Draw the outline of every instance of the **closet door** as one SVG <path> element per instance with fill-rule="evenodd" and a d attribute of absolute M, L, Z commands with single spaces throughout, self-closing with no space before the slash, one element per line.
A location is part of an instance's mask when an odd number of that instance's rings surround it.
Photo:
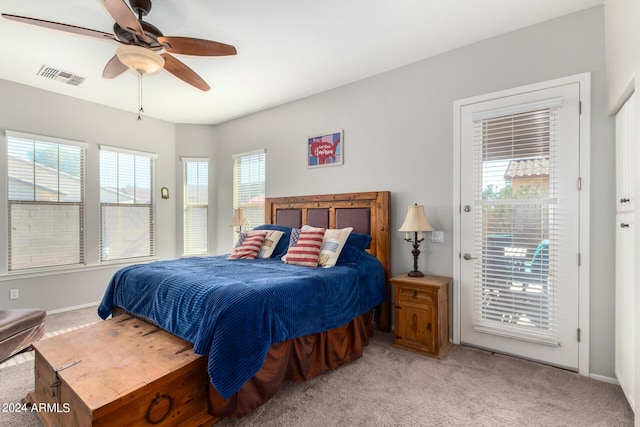
<path fill-rule="evenodd" d="M 620 110 L 616 116 L 616 212 L 630 212 L 635 211 L 635 176 L 634 171 L 637 166 L 636 157 L 636 149 L 634 141 L 635 133 L 635 95 L 632 95 Z"/>
<path fill-rule="evenodd" d="M 635 315 L 634 311 L 635 293 L 634 287 L 635 281 L 635 194 L 634 190 L 635 180 L 634 169 L 637 163 L 637 139 L 635 125 L 635 101 L 633 96 L 625 103 L 616 116 L 616 194 L 617 198 L 616 233 L 616 286 L 615 309 L 615 374 L 630 404 L 634 410 L 635 380 Z"/>
<path fill-rule="evenodd" d="M 635 242 L 634 238 L 635 230 L 634 213 L 624 213 L 617 216 L 616 247 L 616 295 L 615 302 L 616 308 L 615 331 L 615 374 L 632 408 L 634 407 L 634 388 L 635 368 L 634 364 L 635 354 L 634 348 L 635 344 L 634 337 L 634 304 L 635 300 L 634 291 L 635 271 L 634 267 L 635 247 Z"/>

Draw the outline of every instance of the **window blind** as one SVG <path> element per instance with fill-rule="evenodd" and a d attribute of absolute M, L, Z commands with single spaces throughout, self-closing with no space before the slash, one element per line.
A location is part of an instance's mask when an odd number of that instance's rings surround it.
<path fill-rule="evenodd" d="M 233 156 L 234 160 L 234 209 L 243 208 L 249 224 L 245 230 L 250 230 L 255 227 L 264 223 L 265 174 L 266 158 L 265 150 L 261 150 L 253 152 L 244 153 Z"/>
<path fill-rule="evenodd" d="M 184 254 L 191 255 L 206 254 L 208 250 L 208 160 L 204 159 L 183 159 L 184 177 L 184 224 Z"/>
<path fill-rule="evenodd" d="M 83 143 L 25 134 L 7 131 L 8 224 L 10 230 L 7 241 L 8 247 L 8 271 L 17 271 L 38 268 L 84 264 L 84 164 L 85 148 Z"/>
<path fill-rule="evenodd" d="M 100 262 L 154 256 L 155 252 L 154 192 L 155 156 L 145 153 L 139 153 L 128 150 L 118 150 L 111 147 L 100 146 L 100 199 L 101 205 L 100 220 L 101 224 L 100 243 Z"/>
<path fill-rule="evenodd" d="M 474 330 L 551 345 L 558 345 L 556 330 L 557 307 L 554 300 L 558 285 L 554 282 L 553 272 L 557 261 L 556 246 L 559 221 L 556 212 L 556 116 L 561 100 L 555 99 L 542 104 L 519 106 L 510 110 L 493 111 L 474 118 L 474 149 L 476 184 L 475 234 L 474 239 L 475 253 L 481 254 L 481 262 L 475 264 L 474 312 Z"/>

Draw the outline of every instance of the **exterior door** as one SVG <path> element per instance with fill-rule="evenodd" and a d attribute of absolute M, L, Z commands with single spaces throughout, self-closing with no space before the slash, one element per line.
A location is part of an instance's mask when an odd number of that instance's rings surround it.
<path fill-rule="evenodd" d="M 461 105 L 460 112 L 460 339 L 462 343 L 571 369 L 578 370 L 579 328 L 578 316 L 579 286 L 579 164 L 580 83 L 571 83 L 509 96 L 487 97 L 477 102 Z"/>

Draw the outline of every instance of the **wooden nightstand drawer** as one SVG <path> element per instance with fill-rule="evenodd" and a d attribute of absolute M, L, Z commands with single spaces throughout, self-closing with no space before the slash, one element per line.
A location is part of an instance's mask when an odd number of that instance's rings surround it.
<path fill-rule="evenodd" d="M 401 301 L 413 302 L 421 304 L 432 305 L 437 304 L 437 291 L 412 286 L 400 285 L 398 291 L 398 300 Z"/>
<path fill-rule="evenodd" d="M 389 279 L 394 287 L 394 317 L 395 321 L 394 346 L 425 354 L 432 357 L 443 358 L 451 347 L 449 339 L 449 287 L 451 282 L 450 278 L 437 276 L 409 277 L 406 273 Z"/>

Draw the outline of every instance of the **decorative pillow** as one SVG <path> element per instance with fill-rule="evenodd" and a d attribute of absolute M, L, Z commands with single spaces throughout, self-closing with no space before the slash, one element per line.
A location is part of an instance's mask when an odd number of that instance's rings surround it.
<path fill-rule="evenodd" d="M 243 242 L 247 235 L 248 234 L 244 232 L 240 232 L 238 238 L 239 239 L 235 242 L 234 247 L 240 247 Z"/>
<path fill-rule="evenodd" d="M 318 265 L 322 267 L 327 268 L 335 266 L 342 249 L 353 228 L 351 227 L 340 229 L 327 229 L 325 232 L 319 258 Z"/>
<path fill-rule="evenodd" d="M 372 239 L 371 235 L 355 232 L 351 232 L 341 252 L 336 265 L 350 264 L 357 263 L 360 259 L 361 255 L 369 245 Z"/>
<path fill-rule="evenodd" d="M 287 264 L 292 264 L 311 267 L 318 267 L 318 260 L 325 232 L 324 228 L 301 229 L 295 246 L 290 246 L 286 255 L 283 259 Z"/>
<path fill-rule="evenodd" d="M 295 228 L 293 228 L 291 233 L 288 247 L 291 247 L 296 246 L 298 240 L 301 233 L 301 229 Z"/>
<path fill-rule="evenodd" d="M 239 246 L 233 248 L 231 253 L 228 258 L 231 259 L 255 259 L 261 248 L 266 235 L 268 231 L 264 230 L 253 230 L 248 233 Z"/>
<path fill-rule="evenodd" d="M 276 246 L 284 234 L 284 231 L 270 230 L 265 230 L 266 234 L 260 250 L 258 254 L 257 258 L 270 258 L 276 248 Z"/>
<path fill-rule="evenodd" d="M 272 254 L 272 258 L 277 258 L 281 257 L 286 254 L 289 244 L 292 228 L 288 226 L 279 225 L 273 224 L 264 224 L 254 228 L 254 230 L 273 230 L 282 231 L 284 234 L 277 243 L 274 250 Z"/>
<path fill-rule="evenodd" d="M 291 231 L 290 237 L 287 249 L 287 252 L 281 257 L 282 261 L 286 262 L 286 258 L 288 253 L 288 249 L 292 247 L 296 246 L 299 237 L 302 229 L 294 228 Z"/>

